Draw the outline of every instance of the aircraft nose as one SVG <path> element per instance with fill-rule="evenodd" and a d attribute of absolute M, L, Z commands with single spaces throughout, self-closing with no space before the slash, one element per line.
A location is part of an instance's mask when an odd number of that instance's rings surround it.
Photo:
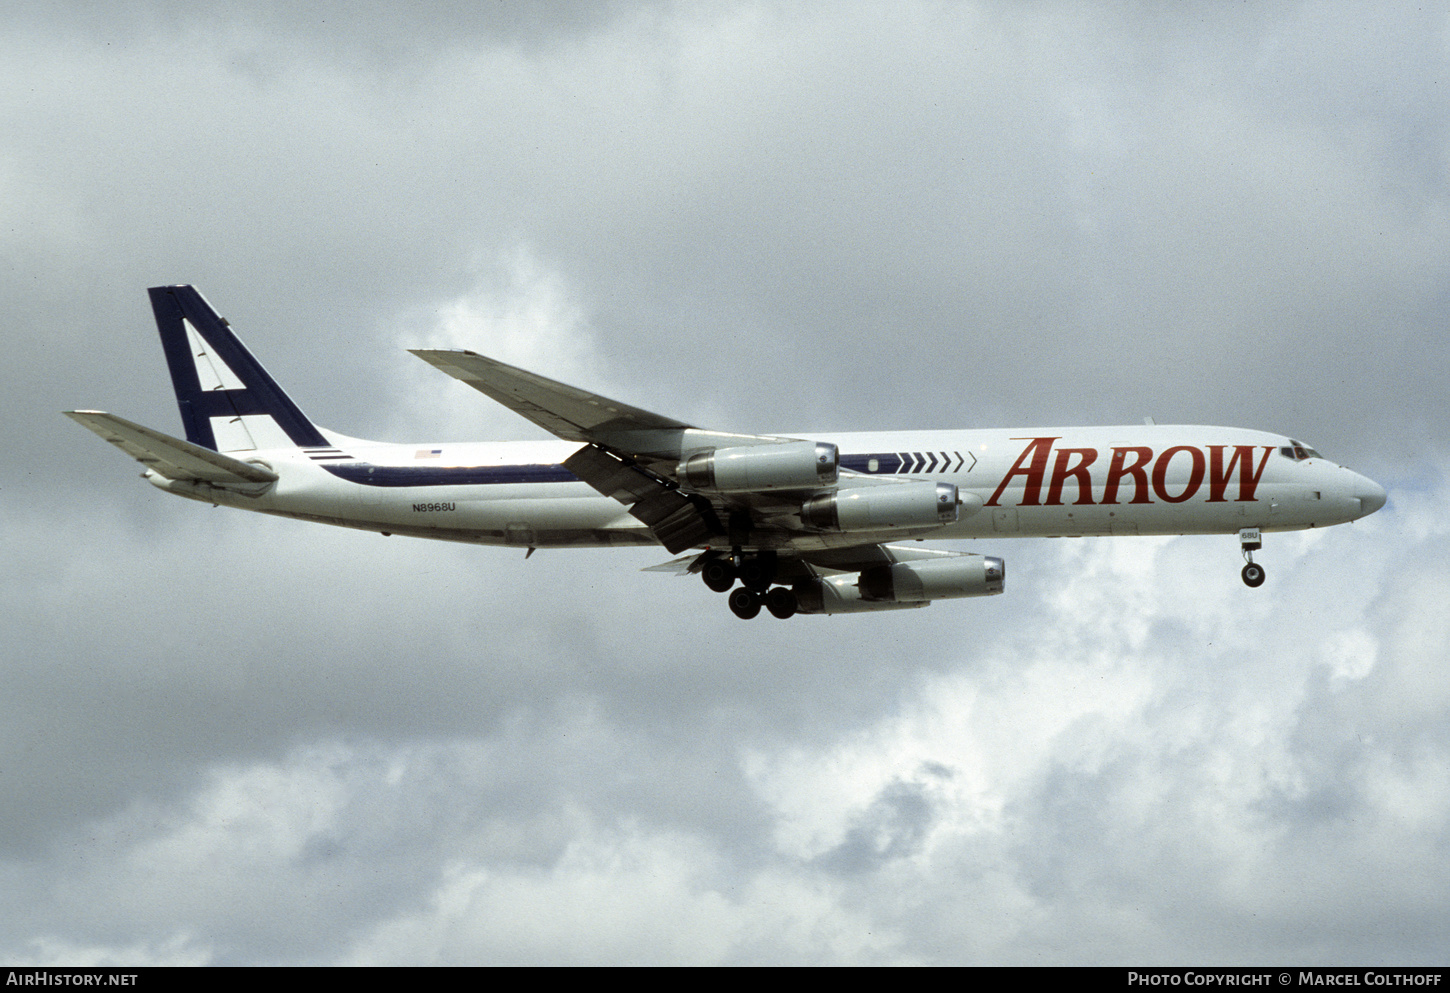
<path fill-rule="evenodd" d="M 1354 495 L 1360 502 L 1363 516 L 1367 516 L 1381 509 L 1386 502 L 1387 494 L 1383 487 L 1366 477 L 1356 475 L 1356 485 L 1354 489 Z"/>

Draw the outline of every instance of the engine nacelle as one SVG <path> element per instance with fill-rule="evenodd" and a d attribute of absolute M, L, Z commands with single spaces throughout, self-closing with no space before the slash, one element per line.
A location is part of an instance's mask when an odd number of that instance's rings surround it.
<path fill-rule="evenodd" d="M 859 573 L 813 577 L 794 586 L 800 613 L 835 614 L 922 607 L 934 600 L 1000 594 L 1005 587 L 1005 564 L 1001 558 L 975 555 L 949 555 L 876 566 Z"/>
<path fill-rule="evenodd" d="M 870 568 L 861 573 L 858 585 L 863 597 L 868 600 L 901 603 L 925 602 L 937 599 L 958 598 L 1001 594 L 1005 585 L 1005 562 L 997 557 L 972 555 L 968 556 L 899 562 Z"/>
<path fill-rule="evenodd" d="M 838 478 L 839 452 L 835 444 L 805 441 L 712 450 L 692 455 L 678 464 L 677 476 L 682 483 L 694 489 L 722 492 L 747 492 L 787 489 L 814 489 L 835 484 Z"/>
<path fill-rule="evenodd" d="M 927 606 L 929 602 L 910 602 L 874 601 L 863 598 L 858 586 L 859 574 L 837 575 L 816 577 L 794 584 L 793 591 L 797 596 L 798 612 L 804 614 L 824 614 L 829 615 L 895 609 L 917 608 Z"/>
<path fill-rule="evenodd" d="M 956 522 L 959 518 L 960 495 L 955 484 L 914 481 L 840 490 L 814 497 L 802 506 L 801 517 L 806 526 L 820 530 L 845 532 L 897 528 L 932 527 Z"/>

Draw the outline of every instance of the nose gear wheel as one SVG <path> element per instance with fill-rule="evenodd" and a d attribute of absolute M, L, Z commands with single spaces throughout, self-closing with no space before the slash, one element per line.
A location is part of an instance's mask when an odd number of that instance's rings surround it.
<path fill-rule="evenodd" d="M 1242 552 L 1247 564 L 1243 568 L 1241 575 L 1243 582 L 1251 588 L 1257 588 L 1264 583 L 1266 576 L 1265 568 L 1253 561 L 1253 553 L 1262 547 L 1261 533 L 1258 527 L 1240 530 L 1239 535 Z"/>

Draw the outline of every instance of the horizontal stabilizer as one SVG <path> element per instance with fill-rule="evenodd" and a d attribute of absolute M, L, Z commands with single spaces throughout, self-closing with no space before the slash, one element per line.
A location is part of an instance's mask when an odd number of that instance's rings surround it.
<path fill-rule="evenodd" d="M 242 461 L 192 443 L 163 434 L 109 413 L 97 411 L 66 411 L 66 415 L 103 438 L 160 475 L 172 480 L 187 481 L 202 481 L 218 485 L 256 484 L 276 481 L 278 477 L 275 473 L 258 465 Z"/>

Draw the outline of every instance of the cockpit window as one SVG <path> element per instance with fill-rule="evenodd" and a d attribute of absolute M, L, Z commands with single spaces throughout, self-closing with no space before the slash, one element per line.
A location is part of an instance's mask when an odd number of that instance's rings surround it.
<path fill-rule="evenodd" d="M 1301 461 L 1312 458 L 1318 459 L 1322 457 L 1318 451 L 1290 438 L 1289 444 L 1278 449 L 1281 455 L 1295 461 Z"/>

